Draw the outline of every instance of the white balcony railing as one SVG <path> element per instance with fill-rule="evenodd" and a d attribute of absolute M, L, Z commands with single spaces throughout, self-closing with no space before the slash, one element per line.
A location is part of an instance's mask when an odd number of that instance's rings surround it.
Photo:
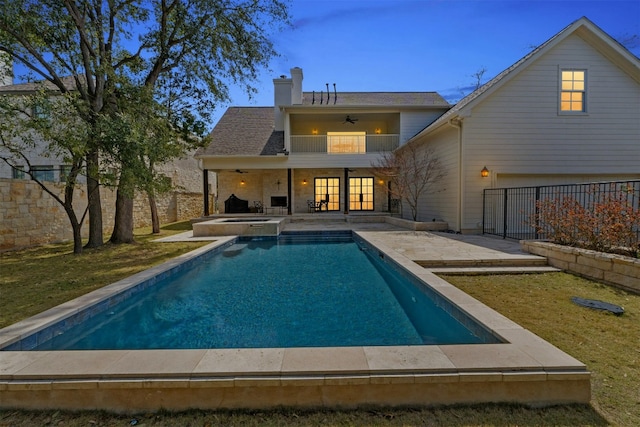
<path fill-rule="evenodd" d="M 355 143 L 353 150 L 348 149 L 336 151 L 328 151 L 327 135 L 294 135 L 290 136 L 290 151 L 292 154 L 299 153 L 314 153 L 337 154 L 360 154 L 392 151 L 399 146 L 399 134 L 386 134 L 382 135 L 366 135 L 364 147 Z"/>

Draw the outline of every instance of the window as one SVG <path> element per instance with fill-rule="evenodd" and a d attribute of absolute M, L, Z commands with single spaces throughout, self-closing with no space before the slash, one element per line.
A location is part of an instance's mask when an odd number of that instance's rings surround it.
<path fill-rule="evenodd" d="M 31 166 L 31 172 L 34 179 L 41 181 L 54 181 L 54 170 L 53 166 Z"/>
<path fill-rule="evenodd" d="M 314 183 L 314 198 L 315 202 L 323 202 L 325 205 L 322 209 L 329 211 L 338 211 L 340 208 L 340 179 L 336 177 L 337 178 L 315 178 Z"/>
<path fill-rule="evenodd" d="M 26 174 L 24 170 L 24 166 L 20 166 L 16 167 L 12 167 L 12 178 L 15 179 L 25 179 Z"/>
<path fill-rule="evenodd" d="M 362 178 L 359 177 L 355 178 L 349 178 L 349 210 L 358 211 L 372 211 L 374 208 L 373 200 L 374 178 L 370 177 Z"/>
<path fill-rule="evenodd" d="M 67 178 L 71 172 L 71 168 L 73 168 L 69 165 L 60 165 L 59 170 L 59 181 L 62 182 L 66 182 Z"/>
<path fill-rule="evenodd" d="M 32 117 L 35 119 L 45 119 L 49 117 L 49 109 L 48 105 L 47 105 L 42 102 L 37 102 L 33 105 L 32 110 Z"/>
<path fill-rule="evenodd" d="M 560 112 L 586 112 L 586 70 L 561 70 Z"/>
<path fill-rule="evenodd" d="M 327 132 L 327 152 L 331 154 L 343 154 L 366 153 L 366 132 Z"/>

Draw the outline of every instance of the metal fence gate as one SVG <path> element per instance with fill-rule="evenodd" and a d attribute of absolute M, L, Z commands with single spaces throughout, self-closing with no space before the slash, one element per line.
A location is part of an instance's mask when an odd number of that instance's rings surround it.
<path fill-rule="evenodd" d="M 504 238 L 521 239 L 536 239 L 543 238 L 536 231 L 535 224 L 538 202 L 547 199 L 560 199 L 571 197 L 583 206 L 587 207 L 602 195 L 624 192 L 628 203 L 636 210 L 640 209 L 640 180 L 636 181 L 620 181 L 524 187 L 500 188 L 492 188 L 483 190 L 483 234 L 497 235 Z"/>

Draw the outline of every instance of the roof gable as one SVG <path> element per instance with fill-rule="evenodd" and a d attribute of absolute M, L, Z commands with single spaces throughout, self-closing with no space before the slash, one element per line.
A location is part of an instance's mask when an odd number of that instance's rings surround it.
<path fill-rule="evenodd" d="M 565 28 L 489 81 L 475 91 L 465 97 L 439 118 L 416 135 L 412 139 L 436 129 L 456 117 L 464 117 L 474 106 L 488 98 L 491 94 L 522 72 L 533 62 L 573 34 L 578 35 L 602 54 L 626 72 L 636 81 L 640 83 L 640 60 L 586 17 L 582 17 Z"/>

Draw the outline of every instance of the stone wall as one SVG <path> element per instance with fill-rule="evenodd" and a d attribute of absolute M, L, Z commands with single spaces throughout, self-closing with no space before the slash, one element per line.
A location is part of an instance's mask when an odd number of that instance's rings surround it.
<path fill-rule="evenodd" d="M 546 257 L 550 265 L 578 275 L 617 286 L 636 293 L 640 293 L 640 259 L 619 255 L 600 252 L 539 241 L 521 241 L 521 246 L 524 251 Z"/>
<path fill-rule="evenodd" d="M 0 251 L 43 244 L 72 240 L 73 236 L 70 223 L 63 207 L 34 181 L 26 180 L 0 179 Z M 191 219 L 202 215 L 202 194 L 191 192 L 173 192 L 158 198 L 157 205 L 161 224 Z M 114 225 L 115 192 L 104 187 L 101 191 L 101 199 L 103 211 L 103 227 L 106 234 L 110 233 Z M 146 195 L 137 194 L 134 206 L 134 227 L 151 226 L 149 205 Z M 86 189 L 81 186 L 76 189 L 74 196 L 74 205 L 77 215 L 79 219 L 86 208 Z M 57 183 L 47 183 L 47 188 L 51 189 L 58 197 L 63 198 L 64 185 Z M 88 227 L 86 219 L 81 230 L 84 238 L 88 238 Z"/>

